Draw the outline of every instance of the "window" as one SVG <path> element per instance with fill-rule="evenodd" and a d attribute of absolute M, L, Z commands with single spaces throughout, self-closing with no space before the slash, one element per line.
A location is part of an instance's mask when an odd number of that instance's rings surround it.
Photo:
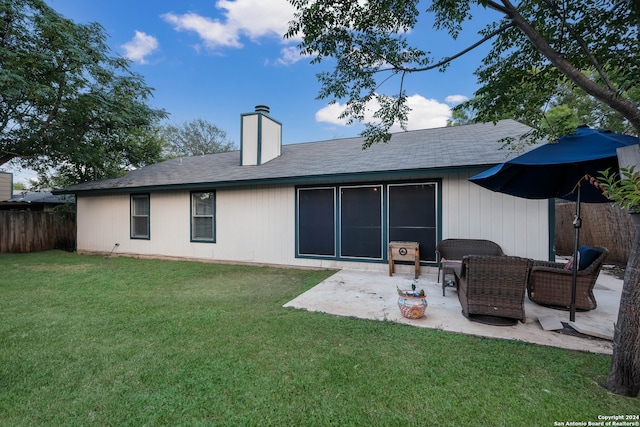
<path fill-rule="evenodd" d="M 298 189 L 298 255 L 307 255 L 335 256 L 335 192 L 334 188 L 314 188 L 310 189 Z"/>
<path fill-rule="evenodd" d="M 341 199 L 341 222 L 340 226 L 341 244 L 341 257 L 354 257 L 382 259 L 382 186 L 364 186 L 362 187 L 340 187 Z"/>
<path fill-rule="evenodd" d="M 130 200 L 131 204 L 130 237 L 134 239 L 150 239 L 150 198 L 148 194 L 136 194 L 131 196 Z"/>
<path fill-rule="evenodd" d="M 191 214 L 192 218 L 191 225 L 191 241 L 215 242 L 215 192 L 210 191 L 208 192 L 195 192 L 191 193 Z"/>
<path fill-rule="evenodd" d="M 388 185 L 388 229 L 389 241 L 417 241 L 420 245 L 420 259 L 424 261 L 435 260 L 435 247 L 437 238 L 436 215 L 436 183 L 421 183 L 417 184 L 410 184 Z"/>
<path fill-rule="evenodd" d="M 371 183 L 360 185 L 332 185 L 321 187 L 302 187 L 297 189 L 296 224 L 296 256 L 353 260 L 355 258 L 373 262 L 383 262 L 386 258 L 387 241 L 415 241 L 420 243 L 420 257 L 422 261 L 435 261 L 435 249 L 438 233 L 438 203 L 439 185 L 437 180 L 422 182 Z"/>

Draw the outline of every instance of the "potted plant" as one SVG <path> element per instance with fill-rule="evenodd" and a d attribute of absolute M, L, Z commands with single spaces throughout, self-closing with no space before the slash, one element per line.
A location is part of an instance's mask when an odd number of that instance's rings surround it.
<path fill-rule="evenodd" d="M 397 288 L 398 296 L 398 306 L 403 316 L 410 319 L 418 319 L 422 318 L 428 305 L 424 289 L 416 290 L 415 280 L 411 286 L 411 290 L 404 290 Z"/>

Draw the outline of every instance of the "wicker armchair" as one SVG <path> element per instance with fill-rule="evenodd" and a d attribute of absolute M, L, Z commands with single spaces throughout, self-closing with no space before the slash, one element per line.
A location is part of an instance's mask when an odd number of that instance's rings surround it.
<path fill-rule="evenodd" d="M 571 269 L 566 269 L 565 264 L 545 261 L 534 261 L 534 263 L 527 288 L 527 292 L 530 300 L 541 305 L 562 309 L 569 309 L 571 302 L 573 273 Z M 598 306 L 593 291 L 596 281 L 608 252 L 604 247 L 595 246 L 594 249 L 601 253 L 586 269 L 577 271 L 576 294 L 576 309 L 582 311 L 593 310 Z"/>
<path fill-rule="evenodd" d="M 458 296 L 465 316 L 473 320 L 473 315 L 480 315 L 500 317 L 520 320 L 523 324 L 526 320 L 524 305 L 524 299 L 526 286 L 533 260 L 525 258 L 510 256 L 472 256 L 463 257 L 461 274 L 458 285 Z"/>
<path fill-rule="evenodd" d="M 494 256 L 503 255 L 503 251 L 499 245 L 492 241 L 479 239 L 446 239 L 439 242 L 436 247 L 436 253 L 438 261 L 438 280 L 440 280 L 440 273 L 442 270 L 442 286 L 443 296 L 445 296 L 445 291 L 446 283 L 445 274 L 454 275 L 457 268 L 459 272 L 460 264 L 464 256 L 471 255 L 492 255 Z"/>

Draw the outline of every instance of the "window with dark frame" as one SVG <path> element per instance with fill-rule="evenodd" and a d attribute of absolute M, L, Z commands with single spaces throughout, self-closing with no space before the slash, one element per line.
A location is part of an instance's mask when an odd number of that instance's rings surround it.
<path fill-rule="evenodd" d="M 309 188 L 309 189 L 298 189 L 298 254 L 306 255 L 335 256 L 335 188 Z"/>
<path fill-rule="evenodd" d="M 432 182 L 427 183 L 393 184 L 388 185 L 388 233 L 389 241 L 414 241 L 420 243 L 420 260 L 425 261 L 435 261 L 435 246 L 437 242 L 436 190 L 436 184 Z"/>
<path fill-rule="evenodd" d="M 192 218 L 191 227 L 191 240 L 203 242 L 215 242 L 215 191 L 207 191 L 205 192 L 191 192 L 191 214 Z"/>
<path fill-rule="evenodd" d="M 417 241 L 420 245 L 420 257 L 422 261 L 434 261 L 438 230 L 438 181 L 405 182 L 382 184 L 297 188 L 297 256 L 328 257 L 339 259 L 349 259 L 358 258 L 374 260 L 381 260 L 385 258 L 386 241 Z"/>
<path fill-rule="evenodd" d="M 383 258 L 382 249 L 382 186 L 363 186 L 361 187 L 340 187 L 341 202 L 340 207 L 340 228 L 341 256 L 362 258 L 379 259 Z"/>
<path fill-rule="evenodd" d="M 130 236 L 133 239 L 150 239 L 150 198 L 148 194 L 132 194 L 130 198 L 131 208 L 131 216 L 130 225 L 131 223 Z"/>

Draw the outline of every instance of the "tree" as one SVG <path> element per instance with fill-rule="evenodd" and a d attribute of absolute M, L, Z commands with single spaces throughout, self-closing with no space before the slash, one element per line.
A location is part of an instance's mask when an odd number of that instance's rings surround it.
<path fill-rule="evenodd" d="M 375 113 L 380 123 L 368 124 L 364 132 L 370 143 L 388 140 L 387 130 L 396 122 L 405 123 L 408 109 L 403 83 L 407 75 L 434 69 L 444 70 L 449 62 L 484 42 L 494 39 L 493 48 L 476 72 L 481 86 L 473 99 L 464 104 L 476 110 L 481 121 L 500 120 L 504 115 L 535 124 L 542 118 L 543 108 L 552 96 L 562 78 L 619 112 L 636 128 L 640 130 L 640 111 L 637 103 L 629 99 L 626 94 L 640 85 L 640 48 L 638 42 L 639 5 L 634 0 L 568 0 L 558 4 L 552 0 L 519 2 L 516 7 L 508 0 L 495 1 L 485 0 L 467 1 L 434 0 L 427 11 L 435 15 L 435 28 L 448 31 L 455 39 L 471 16 L 472 6 L 476 5 L 496 14 L 496 21 L 480 32 L 482 37 L 473 47 L 440 60 L 431 59 L 427 49 L 410 45 L 407 35 L 420 19 L 419 0 L 387 0 L 352 2 L 333 0 L 289 0 L 298 10 L 287 32 L 286 37 L 302 36 L 301 52 L 314 58 L 311 63 L 318 63 L 327 57 L 336 61 L 333 71 L 318 74 L 321 85 L 319 98 L 347 99 L 343 116 L 355 120 L 363 120 L 366 104 L 376 98 L 382 107 Z M 393 76 L 398 77 L 400 88 L 394 95 L 381 94 L 381 84 Z"/>
<path fill-rule="evenodd" d="M 546 134 L 550 140 L 556 140 L 561 136 L 570 134 L 576 130 L 579 125 L 587 123 L 578 124 L 578 114 L 566 104 L 561 104 L 551 108 L 545 112 L 544 117 L 539 126 L 542 133 Z"/>
<path fill-rule="evenodd" d="M 574 117 L 576 125 L 587 125 L 594 128 L 607 129 L 614 132 L 623 133 L 632 133 L 633 129 L 627 120 L 617 112 L 605 104 L 598 101 L 584 92 L 569 84 L 565 79 L 559 84 L 558 93 L 550 102 L 550 108 L 546 115 L 548 121 L 548 115 L 554 108 L 563 106 L 570 109 L 574 113 Z M 627 92 L 628 96 L 633 102 L 640 103 L 640 87 Z"/>
<path fill-rule="evenodd" d="M 235 144 L 227 139 L 227 133 L 215 125 L 203 119 L 199 118 L 176 125 L 167 125 L 161 131 L 164 142 L 165 157 L 192 156 L 230 151 L 235 150 Z"/>
<path fill-rule="evenodd" d="M 131 71 L 128 60 L 110 54 L 103 28 L 97 23 L 81 25 L 63 17 L 45 4 L 43 0 L 0 0 L 0 165 L 15 159 L 22 165 L 46 174 L 50 169 L 60 166 L 67 175 L 77 181 L 115 176 L 128 167 L 136 167 L 157 161 L 160 155 L 159 140 L 145 137 L 157 122 L 167 116 L 164 111 L 150 108 L 147 104 L 152 92 L 141 76 Z"/>
<path fill-rule="evenodd" d="M 468 109 L 460 108 L 454 108 L 452 111 L 452 118 L 447 120 L 446 127 L 465 125 L 474 123 L 473 116 L 473 112 Z"/>
<path fill-rule="evenodd" d="M 62 188 L 77 183 L 93 180 L 117 177 L 125 175 L 129 170 L 162 160 L 162 139 L 158 125 L 150 125 L 144 128 L 135 128 L 125 129 L 106 135 L 101 134 L 85 135 L 85 143 L 76 147 L 69 147 L 69 152 L 59 153 L 56 157 L 58 164 L 53 168 L 49 167 L 47 162 L 35 164 L 32 168 L 38 171 L 37 188 Z"/>
<path fill-rule="evenodd" d="M 366 105 L 375 98 L 381 107 L 374 115 L 380 122 L 368 125 L 363 133 L 369 144 L 390 139 L 388 130 L 395 122 L 406 123 L 408 107 L 404 85 L 406 75 L 434 69 L 444 70 L 451 61 L 487 41 L 492 40 L 492 48 L 475 73 L 481 87 L 463 107 L 476 111 L 476 120 L 493 121 L 508 117 L 535 125 L 540 123 L 550 100 L 558 94 L 558 82 L 564 80 L 619 113 L 636 131 L 640 131 L 640 104 L 630 94 L 638 91 L 640 84 L 640 45 L 639 41 L 640 3 L 636 0 L 566 0 L 562 2 L 551 0 L 523 0 L 514 4 L 509 0 L 433 0 L 426 12 L 433 15 L 436 29 L 446 31 L 455 39 L 477 8 L 485 13 L 495 13 L 496 20 L 480 32 L 480 38 L 476 44 L 440 60 L 430 58 L 426 39 L 423 46 L 410 45 L 408 37 L 420 19 L 419 0 L 342 1 L 338 0 L 289 0 L 298 10 L 288 29 L 287 37 L 301 36 L 300 51 L 312 57 L 312 63 L 318 63 L 329 57 L 336 62 L 332 70 L 318 75 L 321 86 L 319 98 L 331 98 L 332 102 L 347 99 L 343 118 L 363 121 Z M 633 310 L 619 314 L 632 320 L 625 325 L 633 330 L 624 336 L 616 329 L 612 367 L 605 385 L 611 392 L 636 397 L 640 389 L 640 354 L 633 343 L 640 342 L 640 301 L 625 301 Z M 390 96 L 381 92 L 381 84 L 393 78 L 397 77 L 398 87 Z M 623 287 L 639 287 L 638 275 L 628 275 Z M 627 269 L 640 270 L 640 259 L 630 259 Z M 632 294 L 623 290 L 623 298 Z"/>

